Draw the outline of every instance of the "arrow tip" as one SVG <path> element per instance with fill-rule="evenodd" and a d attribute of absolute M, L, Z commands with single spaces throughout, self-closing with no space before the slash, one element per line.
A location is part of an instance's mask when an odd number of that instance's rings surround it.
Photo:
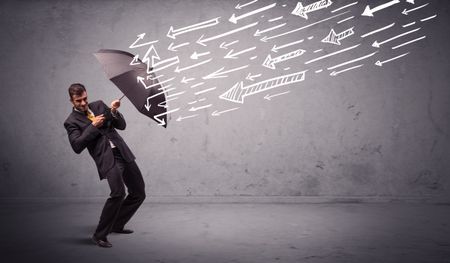
<path fill-rule="evenodd" d="M 237 20 L 235 14 L 233 13 L 231 17 L 229 19 L 230 22 L 236 24 L 237 24 Z"/>
<path fill-rule="evenodd" d="M 369 6 L 370 5 L 367 5 L 364 11 L 361 15 L 364 16 L 368 16 L 373 17 L 373 13 Z"/>
<path fill-rule="evenodd" d="M 207 46 L 203 41 L 203 39 L 204 35 L 199 36 L 201 37 L 195 42 L 203 46 Z"/>
<path fill-rule="evenodd" d="M 375 66 L 376 65 L 381 67 L 382 65 L 381 60 L 380 62 L 379 60 L 375 62 Z"/>
<path fill-rule="evenodd" d="M 376 41 L 371 45 L 374 47 L 379 48 L 380 46 L 380 44 Z"/>
<path fill-rule="evenodd" d="M 173 33 L 174 29 L 173 26 L 171 26 L 167 34 L 167 37 L 174 39 L 175 39 L 175 35 Z"/>

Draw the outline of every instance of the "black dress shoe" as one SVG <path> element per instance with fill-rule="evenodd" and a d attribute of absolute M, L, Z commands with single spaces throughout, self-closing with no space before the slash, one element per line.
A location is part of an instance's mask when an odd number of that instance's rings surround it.
<path fill-rule="evenodd" d="M 100 247 L 108 248 L 112 247 L 112 245 L 106 238 L 102 239 L 99 239 L 94 236 L 92 236 L 92 241 L 97 245 Z"/>
<path fill-rule="evenodd" d="M 111 230 L 111 233 L 128 234 L 130 234 L 134 232 L 133 230 L 129 229 L 122 229 L 120 230 Z"/>

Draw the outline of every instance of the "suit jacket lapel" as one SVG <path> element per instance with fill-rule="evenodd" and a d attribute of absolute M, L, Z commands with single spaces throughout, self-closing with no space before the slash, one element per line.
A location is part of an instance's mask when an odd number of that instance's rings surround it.
<path fill-rule="evenodd" d="M 84 123 L 89 124 L 92 122 L 87 118 L 88 117 L 84 115 L 84 113 L 77 111 L 74 109 L 73 109 L 72 113 L 76 119 Z"/>
<path fill-rule="evenodd" d="M 89 104 L 89 109 L 93 112 L 95 116 L 102 114 L 104 113 L 102 112 L 100 112 L 100 107 L 97 106 L 99 106 L 98 102 L 96 105 L 94 102 Z"/>

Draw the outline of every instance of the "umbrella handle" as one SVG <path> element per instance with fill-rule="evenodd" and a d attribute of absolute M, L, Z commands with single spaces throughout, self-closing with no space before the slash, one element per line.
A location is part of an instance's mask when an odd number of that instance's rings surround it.
<path fill-rule="evenodd" d="M 125 95 L 124 93 L 119 99 L 119 102 Z"/>

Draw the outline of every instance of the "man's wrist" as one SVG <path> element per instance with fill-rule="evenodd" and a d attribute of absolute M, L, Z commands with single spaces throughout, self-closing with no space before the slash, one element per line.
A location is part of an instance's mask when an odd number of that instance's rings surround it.
<path fill-rule="evenodd" d="M 117 109 L 111 108 L 111 113 L 113 117 L 117 117 Z"/>

